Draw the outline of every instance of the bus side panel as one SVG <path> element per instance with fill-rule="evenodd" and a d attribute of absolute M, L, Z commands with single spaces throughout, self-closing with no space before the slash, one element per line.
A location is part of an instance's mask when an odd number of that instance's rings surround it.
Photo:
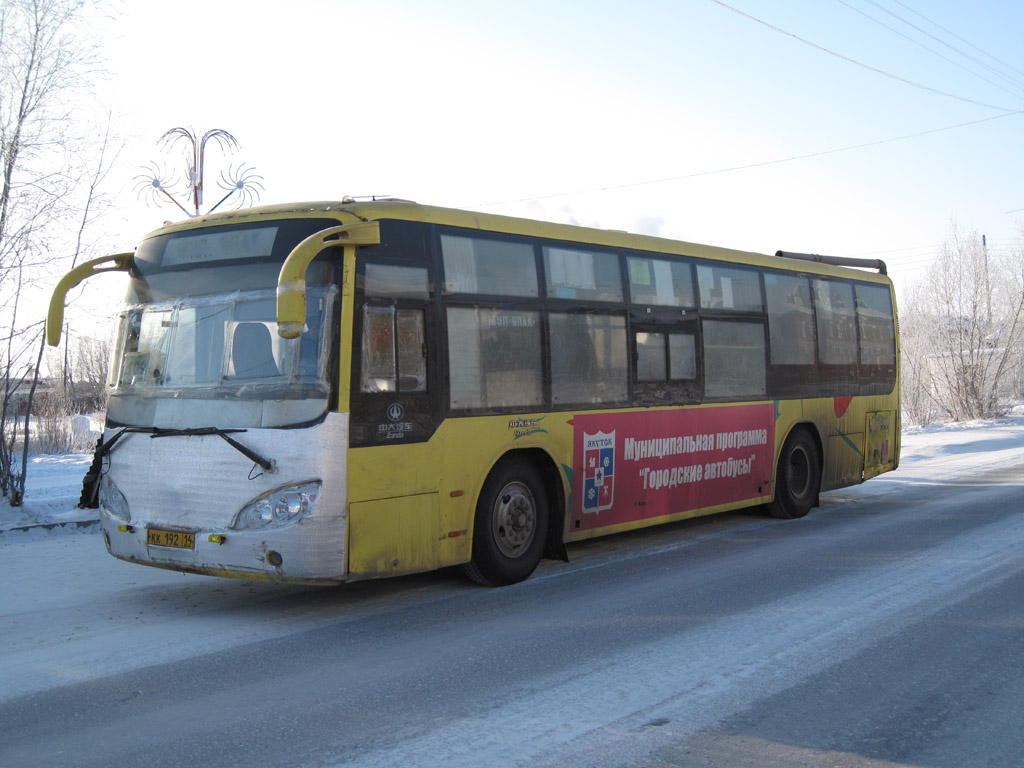
<path fill-rule="evenodd" d="M 867 450 L 865 465 L 864 480 L 895 469 L 897 448 L 894 430 L 896 423 L 895 414 L 890 411 L 874 411 L 868 413 L 866 418 Z"/>
<path fill-rule="evenodd" d="M 863 453 L 864 433 L 840 434 L 829 435 L 823 470 L 821 490 L 826 491 L 861 483 L 864 465 L 864 457 Z"/>
<path fill-rule="evenodd" d="M 444 469 L 444 459 L 448 452 L 450 423 L 446 423 L 428 442 L 358 448 L 349 450 L 348 475 L 349 503 L 349 577 L 355 579 L 417 572 L 467 562 L 470 558 L 472 507 L 472 491 Z"/>
<path fill-rule="evenodd" d="M 441 563 L 439 537 L 440 524 L 437 493 L 432 493 L 352 503 L 349 509 L 349 577 L 353 579 L 405 574 L 435 569 L 447 563 Z"/>
<path fill-rule="evenodd" d="M 775 429 L 775 403 L 761 403 L 613 413 L 577 414 L 574 419 L 575 435 L 570 537 L 574 539 L 641 526 L 685 516 L 758 503 L 770 496 L 774 463 Z"/>

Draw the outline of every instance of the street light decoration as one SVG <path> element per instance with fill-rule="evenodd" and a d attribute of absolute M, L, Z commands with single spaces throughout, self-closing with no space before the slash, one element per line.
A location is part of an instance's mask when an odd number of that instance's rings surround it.
<path fill-rule="evenodd" d="M 169 130 L 162 135 L 159 141 L 171 148 L 183 140 L 191 151 L 186 153 L 186 169 L 188 196 L 195 213 L 191 213 L 168 189 L 177 183 L 154 165 L 149 168 L 148 172 L 137 177 L 139 196 L 147 195 L 154 202 L 161 202 L 165 199 L 175 204 L 189 217 L 199 216 L 203 203 L 205 156 L 207 143 L 213 141 L 225 152 L 237 150 L 240 145 L 233 135 L 222 129 L 211 129 L 200 136 L 191 129 L 177 127 Z M 237 207 L 256 202 L 263 188 L 262 177 L 243 164 L 237 171 L 231 165 L 226 173 L 222 172 L 218 186 L 227 193 L 205 213 L 210 213 L 233 195 L 238 194 Z"/>
<path fill-rule="evenodd" d="M 262 182 L 263 177 L 255 173 L 253 167 L 246 168 L 244 164 L 235 171 L 234 166 L 229 166 L 227 173 L 221 172 L 218 186 L 227 193 L 207 212 L 212 212 L 224 202 L 233 194 L 239 194 L 238 207 L 247 207 L 258 201 L 260 194 L 264 189 Z"/>
<path fill-rule="evenodd" d="M 188 210 L 184 208 L 179 201 L 174 198 L 169 190 L 178 184 L 177 178 L 173 177 L 168 170 L 159 168 L 155 163 L 151 163 L 144 173 L 136 177 L 136 188 L 139 199 L 146 198 L 148 204 L 158 204 L 166 199 L 178 206 L 187 216 L 191 216 Z"/>

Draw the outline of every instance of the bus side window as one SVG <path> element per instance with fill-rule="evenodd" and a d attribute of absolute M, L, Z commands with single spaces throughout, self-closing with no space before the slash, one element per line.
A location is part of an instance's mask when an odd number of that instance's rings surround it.
<path fill-rule="evenodd" d="M 635 335 L 637 354 L 637 382 L 692 381 L 696 379 L 696 341 L 693 333 L 679 333 L 649 332 L 637 331 Z"/>
<path fill-rule="evenodd" d="M 426 392 L 425 324 L 423 311 L 415 309 L 398 309 L 396 318 L 397 336 L 397 352 L 399 383 L 399 390 L 405 392 Z"/>
<path fill-rule="evenodd" d="M 665 333 L 636 332 L 635 337 L 637 352 L 637 381 L 664 381 L 668 374 L 668 369 L 665 351 Z"/>
<path fill-rule="evenodd" d="M 816 364 L 814 315 L 811 301 L 809 281 L 806 277 L 771 274 L 765 274 L 765 289 L 767 298 L 770 342 L 770 360 L 773 365 L 791 365 L 812 366 Z"/>
<path fill-rule="evenodd" d="M 857 317 L 859 330 L 861 394 L 889 394 L 895 385 L 896 363 L 894 313 L 890 290 L 887 286 L 879 286 L 856 283 L 855 288 Z"/>
<path fill-rule="evenodd" d="M 551 386 L 553 402 L 557 406 L 622 402 L 628 398 L 628 365 L 626 323 L 624 316 L 552 312 L 549 316 L 549 340 L 551 352 Z"/>
<path fill-rule="evenodd" d="M 875 366 L 895 366 L 895 340 L 892 302 L 888 287 L 859 284 L 855 285 L 857 317 L 860 331 L 860 357 L 862 365 Z"/>
<path fill-rule="evenodd" d="M 825 365 L 855 365 L 858 357 L 857 334 L 853 288 L 851 283 L 830 280 L 815 279 L 814 285 L 818 332 L 819 358 Z"/>
<path fill-rule="evenodd" d="M 363 392 L 390 392 L 397 390 L 394 324 L 395 311 L 393 307 L 382 307 L 364 306 L 362 350 L 362 377 L 361 388 Z"/>
<path fill-rule="evenodd" d="M 622 302 L 622 285 L 618 257 L 610 253 L 591 252 L 549 247 L 543 248 L 548 297 L 574 300 Z"/>
<path fill-rule="evenodd" d="M 819 376 L 819 397 L 833 397 L 860 394 L 860 373 L 858 369 L 858 334 L 853 285 L 849 281 L 817 278 L 812 281 L 816 316 L 820 371 Z"/>
<path fill-rule="evenodd" d="M 701 308 L 761 312 L 763 308 L 759 275 L 755 270 L 714 265 L 697 265 L 697 274 Z"/>
<path fill-rule="evenodd" d="M 453 409 L 535 407 L 543 403 L 541 324 L 539 311 L 531 311 L 478 307 L 447 307 L 448 342 L 448 365 L 450 381 L 450 405 Z"/>
<path fill-rule="evenodd" d="M 422 392 L 426 390 L 425 333 L 424 311 L 416 309 L 396 309 L 392 307 L 364 306 L 361 390 L 365 392 Z"/>
<path fill-rule="evenodd" d="M 445 277 L 444 294 L 450 296 L 460 294 L 485 294 L 534 298 L 538 296 L 538 278 L 533 246 L 525 243 L 447 235 L 441 235 L 441 243 Z"/>
<path fill-rule="evenodd" d="M 705 320 L 703 324 L 705 373 L 705 392 L 708 397 L 738 399 L 762 397 L 766 394 L 766 373 L 764 327 L 762 322 L 754 322 Z"/>
<path fill-rule="evenodd" d="M 696 340 L 694 335 L 690 333 L 670 333 L 668 338 L 669 344 L 669 380 L 694 381 L 697 377 L 696 354 Z"/>
<path fill-rule="evenodd" d="M 633 257 L 627 258 L 631 304 L 667 307 L 694 307 L 694 290 L 690 263 L 686 262 Z"/>
<path fill-rule="evenodd" d="M 420 267 L 367 263 L 360 279 L 360 286 L 367 297 L 378 297 L 389 304 L 366 304 L 363 309 L 361 392 L 423 392 L 427 389 L 425 331 L 425 314 L 423 309 L 395 306 L 405 300 L 416 301 L 427 300 L 430 294 L 427 269 Z"/>

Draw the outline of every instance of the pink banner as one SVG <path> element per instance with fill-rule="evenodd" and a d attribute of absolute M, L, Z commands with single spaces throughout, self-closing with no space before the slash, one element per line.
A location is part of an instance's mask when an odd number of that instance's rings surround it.
<path fill-rule="evenodd" d="M 775 407 L 772 403 L 753 405 L 726 406 L 666 411 L 645 411 L 583 415 L 574 418 L 573 530 L 585 530 L 698 509 L 731 502 L 760 498 L 770 492 L 773 467 Z"/>

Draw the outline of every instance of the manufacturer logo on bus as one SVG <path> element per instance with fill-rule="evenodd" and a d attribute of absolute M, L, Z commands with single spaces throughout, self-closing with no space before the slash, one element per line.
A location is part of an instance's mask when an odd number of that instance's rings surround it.
<path fill-rule="evenodd" d="M 615 456 L 615 431 L 583 435 L 585 476 L 583 494 L 583 513 L 596 513 L 612 507 L 614 495 Z"/>
<path fill-rule="evenodd" d="M 405 438 L 408 433 L 412 432 L 413 428 L 413 424 L 408 421 L 403 421 L 404 415 L 404 409 L 402 405 L 398 403 L 392 403 L 386 408 L 386 413 L 389 423 L 382 423 L 377 425 L 377 439 L 382 440 L 400 440 Z"/>

